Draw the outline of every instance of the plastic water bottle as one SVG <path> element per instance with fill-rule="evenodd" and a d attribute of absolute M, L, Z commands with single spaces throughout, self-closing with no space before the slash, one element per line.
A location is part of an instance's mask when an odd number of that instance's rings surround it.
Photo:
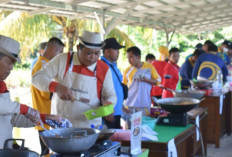
<path fill-rule="evenodd" d="M 216 80 L 213 84 L 213 89 L 215 93 L 220 92 L 222 88 L 222 75 L 221 71 L 218 71 Z"/>
<path fill-rule="evenodd" d="M 221 89 L 223 84 L 222 77 L 222 73 L 220 69 L 218 72 L 217 79 L 219 83 L 218 86 L 219 89 Z"/>

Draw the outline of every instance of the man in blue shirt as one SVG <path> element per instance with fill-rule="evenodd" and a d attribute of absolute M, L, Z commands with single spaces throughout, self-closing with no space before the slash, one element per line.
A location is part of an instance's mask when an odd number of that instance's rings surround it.
<path fill-rule="evenodd" d="M 118 60 L 119 54 L 119 49 L 123 48 L 125 46 L 120 45 L 115 38 L 109 38 L 104 41 L 105 42 L 105 46 L 103 48 L 103 56 L 101 56 L 101 60 L 108 64 L 111 70 L 113 79 L 114 87 L 117 97 L 117 102 L 114 109 L 115 113 L 114 114 L 114 118 L 113 122 L 108 122 L 110 121 L 105 120 L 105 124 L 106 124 L 108 128 L 112 128 L 121 129 L 120 118 L 121 120 L 122 109 L 124 97 L 123 93 L 123 89 L 121 85 L 122 81 L 122 75 L 120 71 L 117 66 L 116 61 Z"/>
<path fill-rule="evenodd" d="M 219 73 L 221 71 L 223 75 L 223 82 L 227 81 L 226 80 L 226 76 L 228 75 L 228 71 L 224 61 L 217 55 L 217 51 L 218 49 L 216 45 L 215 44 L 212 44 L 208 45 L 208 52 L 205 53 L 199 56 L 199 57 L 195 64 L 193 71 L 193 78 L 197 79 L 198 76 L 211 80 L 216 80 Z"/>
<path fill-rule="evenodd" d="M 232 43 L 230 41 L 226 40 L 221 44 L 220 48 L 219 46 L 219 50 L 218 54 L 222 59 L 225 63 L 226 65 L 230 65 L 230 58 L 227 54 L 229 50 L 230 48 L 231 50 Z"/>
<path fill-rule="evenodd" d="M 181 85 L 182 89 L 188 89 L 191 85 L 190 80 L 192 80 L 192 74 L 194 65 L 200 55 L 204 53 L 205 52 L 201 49 L 196 49 L 192 55 L 188 58 L 186 60 L 181 67 L 179 71 L 181 78 L 182 76 Z"/>

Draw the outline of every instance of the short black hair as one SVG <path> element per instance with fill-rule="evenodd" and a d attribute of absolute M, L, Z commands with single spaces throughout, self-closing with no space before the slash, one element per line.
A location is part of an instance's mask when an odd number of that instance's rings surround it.
<path fill-rule="evenodd" d="M 195 49 L 194 54 L 193 52 L 193 56 L 197 56 L 198 57 L 205 52 L 201 49 Z"/>
<path fill-rule="evenodd" d="M 156 59 L 154 55 L 152 54 L 147 54 L 145 58 L 146 62 L 147 61 L 150 59 Z"/>
<path fill-rule="evenodd" d="M 201 49 L 203 45 L 200 43 L 198 43 L 195 47 L 195 49 Z"/>
<path fill-rule="evenodd" d="M 208 45 L 209 47 L 209 45 L 214 44 L 211 40 L 206 40 L 204 43 L 204 45 Z"/>
<path fill-rule="evenodd" d="M 208 51 L 218 52 L 218 47 L 213 43 L 209 45 L 208 46 Z"/>
<path fill-rule="evenodd" d="M 127 53 L 130 52 L 131 52 L 136 56 L 141 56 L 141 51 L 138 47 L 134 46 L 132 47 L 131 47 L 127 49 Z"/>
<path fill-rule="evenodd" d="M 53 38 L 50 38 L 47 44 L 49 45 L 52 44 L 57 44 L 61 46 L 65 46 L 65 45 L 60 39 L 56 37 L 51 37 Z"/>
<path fill-rule="evenodd" d="M 172 53 L 180 52 L 179 51 L 179 49 L 175 47 L 173 49 L 172 47 L 169 51 L 169 55 L 170 57 Z"/>

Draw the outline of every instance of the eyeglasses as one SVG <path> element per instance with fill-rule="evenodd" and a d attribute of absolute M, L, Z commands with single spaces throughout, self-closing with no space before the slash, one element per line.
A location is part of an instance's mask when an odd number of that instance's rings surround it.
<path fill-rule="evenodd" d="M 99 51 L 98 51 L 91 49 L 83 49 L 79 51 L 81 51 L 81 52 L 87 55 L 94 55 L 99 56 L 101 54 L 101 50 Z"/>

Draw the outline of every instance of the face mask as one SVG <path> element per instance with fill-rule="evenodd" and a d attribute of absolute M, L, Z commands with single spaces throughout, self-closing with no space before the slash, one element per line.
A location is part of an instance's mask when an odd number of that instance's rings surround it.
<path fill-rule="evenodd" d="M 223 48 L 223 52 L 228 52 L 228 48 Z"/>

